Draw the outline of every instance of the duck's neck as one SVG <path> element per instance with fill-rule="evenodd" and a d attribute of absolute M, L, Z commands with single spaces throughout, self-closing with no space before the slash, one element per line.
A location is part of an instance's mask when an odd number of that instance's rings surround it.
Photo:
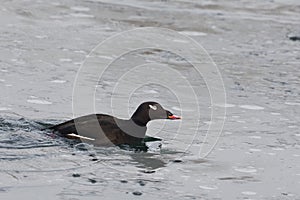
<path fill-rule="evenodd" d="M 146 126 L 149 121 L 151 120 L 147 113 L 141 112 L 140 109 L 137 109 L 133 115 L 132 114 L 131 120 L 136 124 L 140 126 Z"/>

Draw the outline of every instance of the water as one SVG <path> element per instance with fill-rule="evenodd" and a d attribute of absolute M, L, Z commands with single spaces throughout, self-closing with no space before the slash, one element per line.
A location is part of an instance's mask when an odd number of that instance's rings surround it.
<path fill-rule="evenodd" d="M 152 199 L 162 198 L 169 199 L 300 199 L 299 187 L 300 179 L 299 157 L 300 87 L 299 58 L 300 42 L 289 40 L 288 35 L 299 35 L 299 1 L 228 1 L 224 2 L 212 1 L 121 1 L 12 1 L 2 1 L 0 8 L 1 35 L 0 56 L 0 199 L 131 199 L 135 198 Z M 47 131 L 41 131 L 42 127 L 72 118 L 72 93 L 75 76 L 87 55 L 100 42 L 116 33 L 142 26 L 149 26 L 170 28 L 189 36 L 203 45 L 218 66 L 225 84 L 227 103 L 219 102 L 213 107 L 203 77 L 198 76 L 190 65 L 183 59 L 169 52 L 153 50 L 143 50 L 120 57 L 103 75 L 102 79 L 94 80 L 92 75 L 86 83 L 96 83 L 94 108 L 96 112 L 113 114 L 118 117 L 128 118 L 141 101 L 154 100 L 175 113 L 184 115 L 182 121 L 155 121 L 150 123 L 147 134 L 163 139 L 161 150 L 157 150 L 157 144 L 153 144 L 153 152 L 134 152 L 113 147 L 108 148 L 72 143 Z M 226 122 L 218 144 L 207 158 L 199 158 L 199 151 L 209 127 L 216 128 L 209 114 L 213 108 L 227 110 Z M 175 74 L 164 74 L 166 67 L 179 71 L 196 89 L 198 112 L 195 101 L 183 79 L 175 79 Z M 142 81 L 150 80 L 154 77 L 163 77 L 179 94 L 154 83 L 144 85 Z M 100 53 L 99 59 L 115 60 L 114 49 L 110 48 L 109 56 Z M 146 67 L 130 71 L 136 63 L 149 63 Z M 133 78 L 144 73 L 146 68 L 150 74 L 145 78 Z M 115 82 L 127 72 L 121 80 L 123 84 L 116 87 Z M 186 45 L 184 40 L 177 38 L 174 42 Z M 152 64 L 159 61 L 162 72 Z M 88 114 L 91 110 L 79 108 L 80 112 Z M 184 102 L 178 101 L 177 96 L 184 96 Z M 131 95 L 126 92 L 135 89 Z M 111 95 L 115 99 L 111 105 Z"/>

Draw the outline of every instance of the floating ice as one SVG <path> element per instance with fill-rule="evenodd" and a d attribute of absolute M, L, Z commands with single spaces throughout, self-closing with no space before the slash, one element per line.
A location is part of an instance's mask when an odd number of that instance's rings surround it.
<path fill-rule="evenodd" d="M 36 104 L 49 105 L 53 103 L 45 100 L 33 99 L 28 99 L 27 102 L 30 103 Z"/>
<path fill-rule="evenodd" d="M 240 105 L 239 107 L 244 109 L 255 110 L 263 110 L 264 108 L 264 107 L 253 105 Z"/>

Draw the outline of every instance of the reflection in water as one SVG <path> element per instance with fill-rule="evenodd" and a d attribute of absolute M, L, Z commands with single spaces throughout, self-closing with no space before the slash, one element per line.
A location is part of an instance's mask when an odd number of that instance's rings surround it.
<path fill-rule="evenodd" d="M 135 161 L 138 168 L 142 168 L 148 170 L 152 170 L 164 167 L 166 166 L 166 162 L 164 161 L 160 158 L 155 156 L 155 154 L 144 152 L 140 152 L 142 153 L 138 153 L 132 154 L 130 155 L 134 163 Z"/>

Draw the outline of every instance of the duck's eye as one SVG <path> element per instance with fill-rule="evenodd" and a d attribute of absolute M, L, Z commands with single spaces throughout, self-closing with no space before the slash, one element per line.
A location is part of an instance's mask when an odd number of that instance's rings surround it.
<path fill-rule="evenodd" d="M 154 105 L 149 105 L 150 108 L 154 110 L 157 110 L 157 107 Z"/>
<path fill-rule="evenodd" d="M 167 111 L 167 115 L 170 116 L 174 115 L 169 111 Z"/>

